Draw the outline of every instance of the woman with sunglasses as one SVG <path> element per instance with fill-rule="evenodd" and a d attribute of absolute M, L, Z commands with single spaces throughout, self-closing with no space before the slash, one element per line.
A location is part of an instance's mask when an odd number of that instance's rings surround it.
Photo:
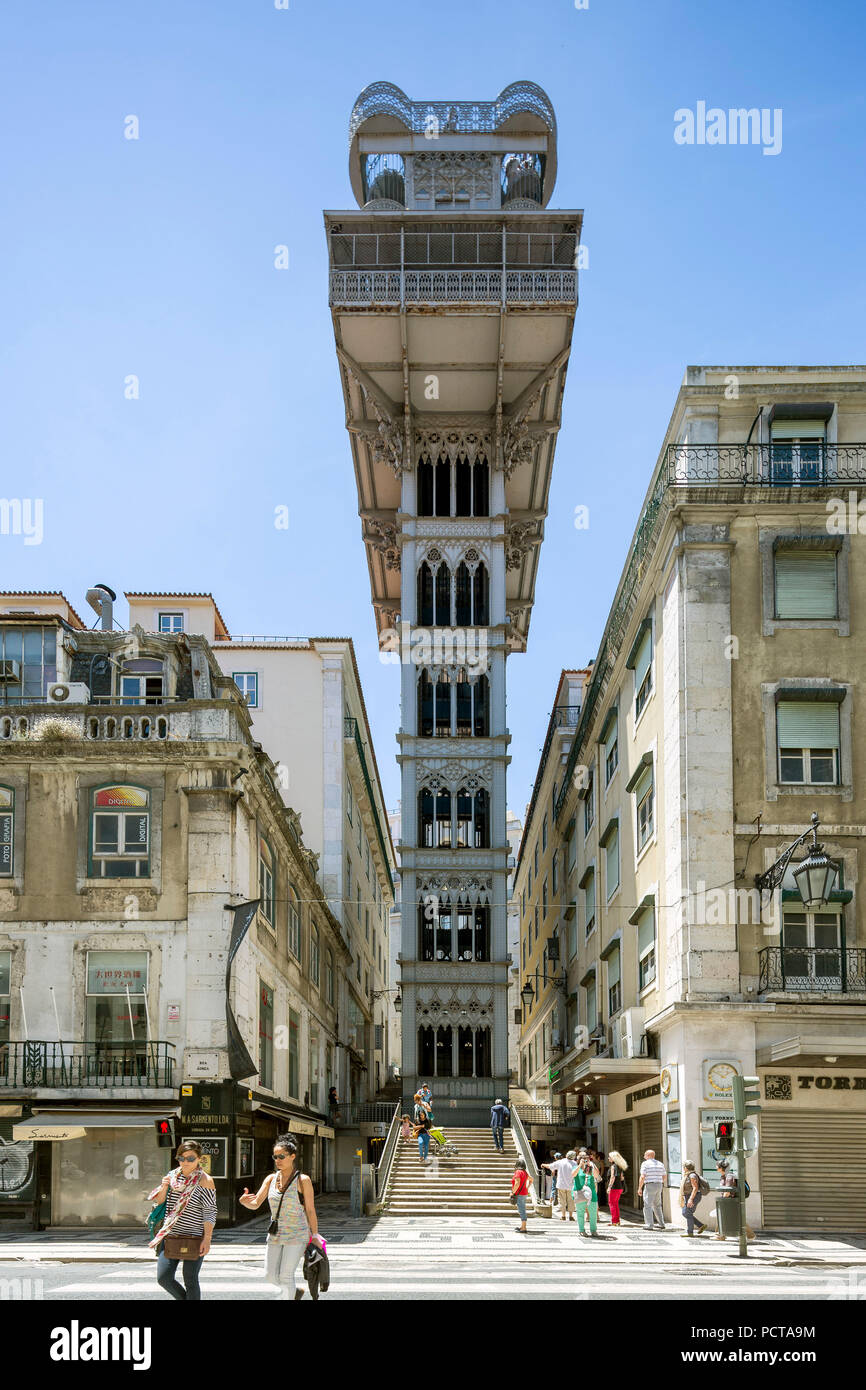
<path fill-rule="evenodd" d="M 158 1254 L 157 1281 L 176 1301 L 200 1300 L 199 1274 L 204 1258 L 209 1251 L 217 1212 L 214 1180 L 201 1167 L 202 1150 L 197 1141 L 182 1142 L 177 1152 L 178 1168 L 167 1175 L 160 1186 L 149 1195 L 158 1204 L 166 1200 L 164 1223 L 149 1244 Z M 195 1259 L 168 1258 L 162 1243 L 166 1237 L 186 1237 L 199 1241 L 199 1257 Z M 178 1263 L 182 1263 L 183 1287 L 175 1278 Z"/>
<path fill-rule="evenodd" d="M 291 1299 L 295 1281 L 295 1271 L 311 1240 L 321 1247 L 323 1243 L 318 1231 L 312 1181 L 298 1169 L 298 1145 L 290 1135 L 284 1134 L 277 1137 L 273 1150 L 276 1172 L 267 1177 L 256 1195 L 251 1195 L 246 1188 L 238 1201 L 247 1208 L 253 1210 L 261 1206 L 267 1196 L 271 1217 L 266 1250 L 266 1279 L 280 1288 L 280 1298 Z M 294 1291 L 294 1300 L 303 1299 L 304 1289 L 303 1284 Z"/>

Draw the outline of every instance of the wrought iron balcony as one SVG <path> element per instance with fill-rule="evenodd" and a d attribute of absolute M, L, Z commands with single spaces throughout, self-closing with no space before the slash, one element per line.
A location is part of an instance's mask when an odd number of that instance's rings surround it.
<path fill-rule="evenodd" d="M 520 304 L 574 304 L 577 298 L 577 270 L 502 271 L 498 270 L 457 270 L 396 271 L 331 270 L 330 278 L 330 302 L 332 306 L 367 307 L 377 306 L 400 307 L 407 304 L 432 305 L 449 303 Z"/>
<path fill-rule="evenodd" d="M 175 1062 L 173 1043 L 155 1041 L 149 1042 L 101 1043 L 28 1040 L 0 1043 L 0 1089 L 81 1088 L 172 1088 Z"/>
<path fill-rule="evenodd" d="M 667 451 L 667 483 L 679 487 L 764 485 L 774 487 L 833 487 L 866 482 L 866 443 L 827 444 L 820 441 L 797 443 L 779 441 L 775 443 L 753 444 L 670 444 Z"/>
<path fill-rule="evenodd" d="M 350 144 L 362 123 L 376 115 L 396 116 L 409 131 L 422 134 L 429 131 L 431 118 L 436 122 L 436 128 L 445 133 L 451 131 L 476 134 L 495 132 L 512 117 L 522 114 L 531 114 L 540 117 L 552 132 L 556 130 L 555 116 L 548 97 L 541 88 L 532 82 L 521 81 L 508 85 L 494 101 L 414 101 L 394 84 L 386 81 L 377 81 L 367 86 L 358 97 L 350 118 L 349 136 Z"/>
<path fill-rule="evenodd" d="M 767 947 L 759 952 L 760 966 L 759 993 L 801 991 L 833 993 L 866 992 L 866 949 L 857 948 Z"/>

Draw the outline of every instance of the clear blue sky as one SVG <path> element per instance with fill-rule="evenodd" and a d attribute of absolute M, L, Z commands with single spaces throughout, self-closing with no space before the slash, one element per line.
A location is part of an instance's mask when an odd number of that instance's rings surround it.
<path fill-rule="evenodd" d="M 2 495 L 44 498 L 45 532 L 41 546 L 0 535 L 0 588 L 61 588 L 78 608 L 93 581 L 131 590 L 212 590 L 233 631 L 354 636 L 388 802 L 399 796 L 394 737 L 399 720 L 397 669 L 380 665 L 329 314 L 322 209 L 352 206 L 347 170 L 347 122 L 356 94 L 373 79 L 391 79 L 414 98 L 491 99 L 510 81 L 531 78 L 550 93 L 559 124 L 559 174 L 552 205 L 584 208 L 588 246 L 528 654 L 509 661 L 510 805 L 523 815 L 560 668 L 592 658 L 686 364 L 864 361 L 864 10 L 861 1 L 695 4 L 693 0 L 590 0 L 586 11 L 567 0 L 355 4 L 292 0 L 288 13 L 267 0 L 151 0 L 139 4 L 12 0 L 4 11 L 0 111 L 3 135 L 0 375 Z M 783 108 L 783 152 L 770 158 L 754 147 L 681 147 L 673 142 L 675 109 L 707 105 Z M 290 246 L 290 270 L 273 269 L 275 244 Z M 574 506 L 590 506 L 590 530 L 574 531 Z M 140 140 L 124 140 L 124 117 L 140 118 Z M 140 377 L 140 400 L 124 400 L 124 378 Z M 288 532 L 272 525 L 279 504 L 290 506 Z"/>

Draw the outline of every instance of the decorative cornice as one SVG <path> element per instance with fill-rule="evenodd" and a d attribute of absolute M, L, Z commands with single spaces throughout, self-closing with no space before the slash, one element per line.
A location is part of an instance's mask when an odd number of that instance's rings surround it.
<path fill-rule="evenodd" d="M 401 567 L 401 555 L 399 542 L 398 529 L 396 523 L 385 522 L 377 518 L 367 517 L 366 526 L 365 542 L 384 556 L 386 569 L 399 571 Z"/>
<path fill-rule="evenodd" d="M 519 569 L 525 556 L 541 545 L 543 539 L 542 522 L 537 520 L 508 522 L 506 530 L 506 570 Z"/>
<path fill-rule="evenodd" d="M 478 457 L 490 458 L 492 439 L 490 430 L 479 429 L 477 425 L 467 425 L 455 419 L 438 427 L 415 429 L 415 448 L 416 462 L 428 457 L 432 461 L 445 456 L 452 463 L 462 458 L 473 464 Z"/>

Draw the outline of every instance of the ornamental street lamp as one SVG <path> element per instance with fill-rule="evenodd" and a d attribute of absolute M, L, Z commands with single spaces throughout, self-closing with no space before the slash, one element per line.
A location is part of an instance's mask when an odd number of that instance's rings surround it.
<path fill-rule="evenodd" d="M 816 910 L 826 905 L 839 871 L 839 862 L 829 857 L 816 839 L 819 822 L 817 813 L 812 812 L 810 827 L 795 840 L 769 869 L 754 878 L 757 889 L 772 891 L 780 886 L 795 851 L 812 834 L 813 840 L 807 855 L 792 872 L 804 906 L 808 910 Z"/>
<path fill-rule="evenodd" d="M 402 999 L 399 986 L 396 990 L 387 990 L 375 991 L 371 994 L 373 999 L 388 996 L 392 994 L 396 995 L 393 1006 L 395 1011 L 398 1014 L 402 1012 Z"/>

